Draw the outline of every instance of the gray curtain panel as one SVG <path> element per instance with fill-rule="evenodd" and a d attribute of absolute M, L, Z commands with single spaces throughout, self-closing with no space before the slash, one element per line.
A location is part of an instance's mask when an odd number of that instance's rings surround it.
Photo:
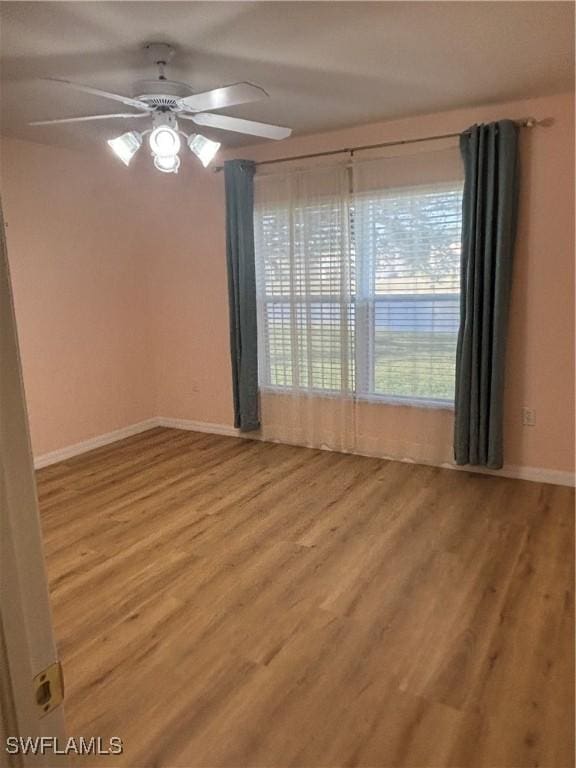
<path fill-rule="evenodd" d="M 255 264 L 253 215 L 254 211 L 254 181 L 255 165 L 252 161 L 232 160 L 224 163 L 226 202 L 226 242 L 228 277 L 231 356 L 233 380 L 234 425 L 242 431 L 250 431 L 259 429 L 258 394 L 257 326 Z"/>
<path fill-rule="evenodd" d="M 486 125 L 475 125 L 461 135 L 460 146 L 465 168 L 463 208 L 461 273 L 461 310 L 456 363 L 455 414 L 454 450 L 456 463 L 478 465 L 499 469 L 503 464 L 503 399 L 507 322 L 517 215 L 518 179 L 518 128 L 512 121 L 504 120 Z"/>

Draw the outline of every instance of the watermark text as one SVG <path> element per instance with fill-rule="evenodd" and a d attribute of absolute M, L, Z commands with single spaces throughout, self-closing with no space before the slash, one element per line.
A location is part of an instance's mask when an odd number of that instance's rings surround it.
<path fill-rule="evenodd" d="M 24 737 L 8 736 L 6 740 L 5 752 L 12 755 L 45 755 L 49 754 L 64 755 L 117 755 L 123 753 L 123 744 L 121 738 L 113 736 L 108 739 L 95 736 L 89 737 L 73 737 L 63 740 L 50 736 Z"/>

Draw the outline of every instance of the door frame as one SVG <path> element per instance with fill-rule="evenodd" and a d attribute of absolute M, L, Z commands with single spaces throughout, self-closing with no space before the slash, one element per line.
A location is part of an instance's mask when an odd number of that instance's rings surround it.
<path fill-rule="evenodd" d="M 9 736 L 32 737 L 50 736 L 62 740 L 66 737 L 62 704 L 45 714 L 36 702 L 34 678 L 58 661 L 50 607 L 28 421 L 8 262 L 5 231 L 0 200 L 0 691 L 0 754 L 8 758 L 13 766 L 54 766 L 63 764 L 62 757 L 50 751 L 42 755 L 7 755 L 5 739 Z"/>

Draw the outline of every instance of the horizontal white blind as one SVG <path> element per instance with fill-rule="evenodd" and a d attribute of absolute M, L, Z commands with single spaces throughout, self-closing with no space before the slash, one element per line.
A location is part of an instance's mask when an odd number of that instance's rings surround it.
<path fill-rule="evenodd" d="M 459 317 L 462 184 L 455 182 L 369 192 L 356 194 L 353 208 L 355 241 L 361 275 L 357 300 L 362 309 L 358 315 L 356 334 L 368 344 L 358 372 L 359 389 L 367 394 L 410 399 L 454 401 L 455 356 Z"/>
<path fill-rule="evenodd" d="M 255 229 L 260 375 L 262 387 L 335 393 L 355 393 L 363 397 L 442 402 L 453 400 L 455 350 L 459 319 L 459 276 L 462 182 L 435 181 L 436 162 L 427 162 L 426 183 L 385 189 L 380 167 L 374 164 L 363 189 L 361 174 L 354 193 L 350 189 L 351 175 L 345 167 L 319 168 L 307 171 L 256 177 Z M 412 182 L 418 167 L 413 164 L 410 170 Z M 402 167 L 394 169 L 397 178 L 402 173 Z"/>
<path fill-rule="evenodd" d="M 337 392 L 349 390 L 352 386 L 353 366 L 353 307 L 350 283 L 349 213 L 346 169 L 329 168 L 284 176 L 260 177 L 256 182 L 255 230 L 259 319 L 260 378 L 262 385 Z"/>

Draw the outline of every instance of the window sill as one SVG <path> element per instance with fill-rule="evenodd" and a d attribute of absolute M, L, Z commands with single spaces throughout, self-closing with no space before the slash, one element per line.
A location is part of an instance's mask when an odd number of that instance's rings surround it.
<path fill-rule="evenodd" d="M 353 400 L 370 404 L 385 405 L 425 409 L 454 411 L 454 403 L 449 401 L 429 399 L 405 398 L 374 394 L 370 395 L 363 394 L 355 395 L 326 390 L 312 390 L 306 389 L 296 390 L 288 388 L 269 386 L 260 386 L 260 391 L 267 394 L 305 398 L 305 397 L 329 399 Z"/>

